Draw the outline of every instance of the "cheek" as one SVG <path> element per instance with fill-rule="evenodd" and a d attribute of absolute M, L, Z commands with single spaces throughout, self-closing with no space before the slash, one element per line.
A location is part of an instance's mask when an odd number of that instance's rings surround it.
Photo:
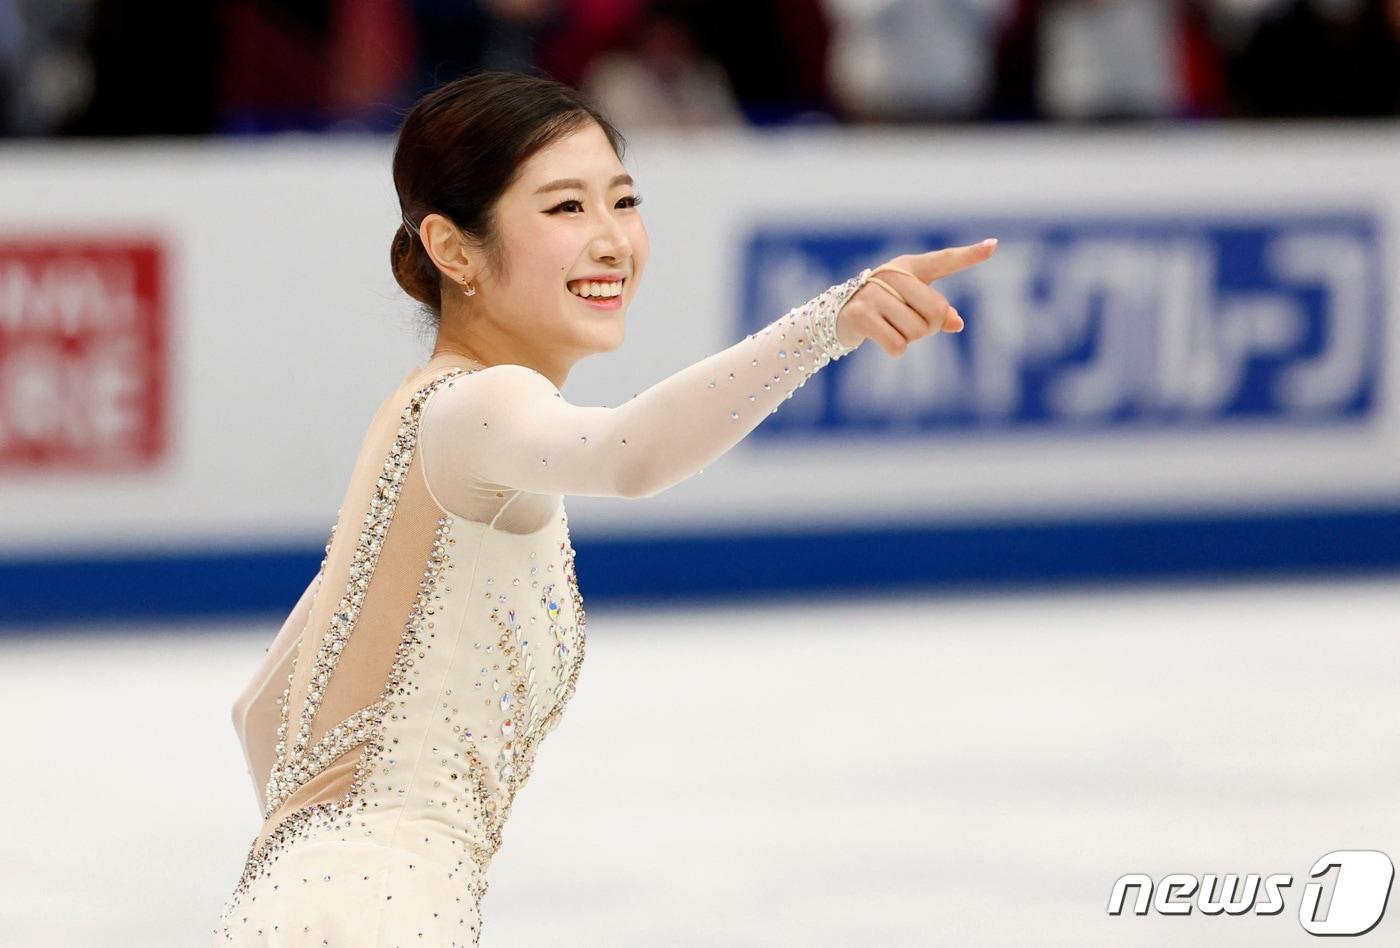
<path fill-rule="evenodd" d="M 638 218 L 630 239 L 631 246 L 637 269 L 640 270 L 648 258 L 650 251 L 650 244 L 649 235 L 643 222 Z"/>
<path fill-rule="evenodd" d="M 516 232 L 512 252 L 513 274 L 532 296 L 544 296 L 564 287 L 565 281 L 574 268 L 579 252 L 575 239 L 566 229 L 546 223 Z"/>

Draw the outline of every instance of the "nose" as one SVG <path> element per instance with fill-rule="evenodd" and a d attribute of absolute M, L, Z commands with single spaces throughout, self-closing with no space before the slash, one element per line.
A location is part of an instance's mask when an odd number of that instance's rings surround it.
<path fill-rule="evenodd" d="M 622 224 L 613 214 L 605 214 L 599 232 L 594 238 L 592 250 L 596 259 L 614 265 L 631 256 L 631 243 Z"/>

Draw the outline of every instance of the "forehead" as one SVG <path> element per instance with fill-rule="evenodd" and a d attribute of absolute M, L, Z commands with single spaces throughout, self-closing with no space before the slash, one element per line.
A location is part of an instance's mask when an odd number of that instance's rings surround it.
<path fill-rule="evenodd" d="M 561 178 L 582 178 L 589 187 L 606 187 L 609 179 L 626 171 L 614 151 L 605 132 L 594 122 L 590 121 L 579 128 L 561 137 L 538 151 L 528 159 L 521 171 L 517 186 L 531 194 L 540 186 Z"/>

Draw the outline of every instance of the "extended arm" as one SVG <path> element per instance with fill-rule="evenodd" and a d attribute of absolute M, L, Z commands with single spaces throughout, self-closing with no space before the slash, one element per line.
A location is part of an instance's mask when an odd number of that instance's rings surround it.
<path fill-rule="evenodd" d="M 864 281 L 869 271 L 831 288 L 733 345 L 674 373 L 616 408 L 577 406 L 567 402 L 547 377 L 526 366 L 502 364 L 461 375 L 435 390 L 420 419 L 426 477 L 445 506 L 453 510 L 453 490 L 463 488 L 471 476 L 530 492 L 629 497 L 651 496 L 685 479 L 732 448 L 823 366 L 851 350 L 833 337 L 834 315 Z"/>
<path fill-rule="evenodd" d="M 288 682 L 294 657 L 322 574 L 318 572 L 308 585 L 284 622 L 250 681 L 235 702 L 232 715 L 235 729 L 242 747 L 250 776 L 254 784 L 260 815 L 264 807 L 266 785 L 275 757 L 276 732 L 280 716 L 280 707 L 277 702 Z"/>

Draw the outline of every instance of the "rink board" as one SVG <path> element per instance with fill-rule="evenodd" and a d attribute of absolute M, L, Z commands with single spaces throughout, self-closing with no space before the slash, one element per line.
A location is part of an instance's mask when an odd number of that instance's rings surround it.
<path fill-rule="evenodd" d="M 674 371 L 737 340 L 834 282 L 897 254 L 1000 237 L 990 262 L 937 284 L 968 319 L 965 333 L 920 343 L 895 360 L 871 343 L 823 371 L 739 445 L 695 477 L 647 500 L 568 499 L 585 595 L 642 599 L 747 592 L 1400 567 L 1400 434 L 1394 390 L 1400 127 L 1327 125 L 1094 132 L 988 131 L 852 134 L 825 131 L 695 138 L 635 134 L 626 160 L 642 194 L 653 249 L 621 349 L 580 362 L 564 388 L 575 404 L 617 405 Z M 381 397 L 428 354 L 428 342 L 385 263 L 397 213 L 388 177 L 388 139 L 17 147 L 0 153 L 0 380 L 0 621 L 272 611 L 288 606 L 318 559 L 367 420 Z"/>

